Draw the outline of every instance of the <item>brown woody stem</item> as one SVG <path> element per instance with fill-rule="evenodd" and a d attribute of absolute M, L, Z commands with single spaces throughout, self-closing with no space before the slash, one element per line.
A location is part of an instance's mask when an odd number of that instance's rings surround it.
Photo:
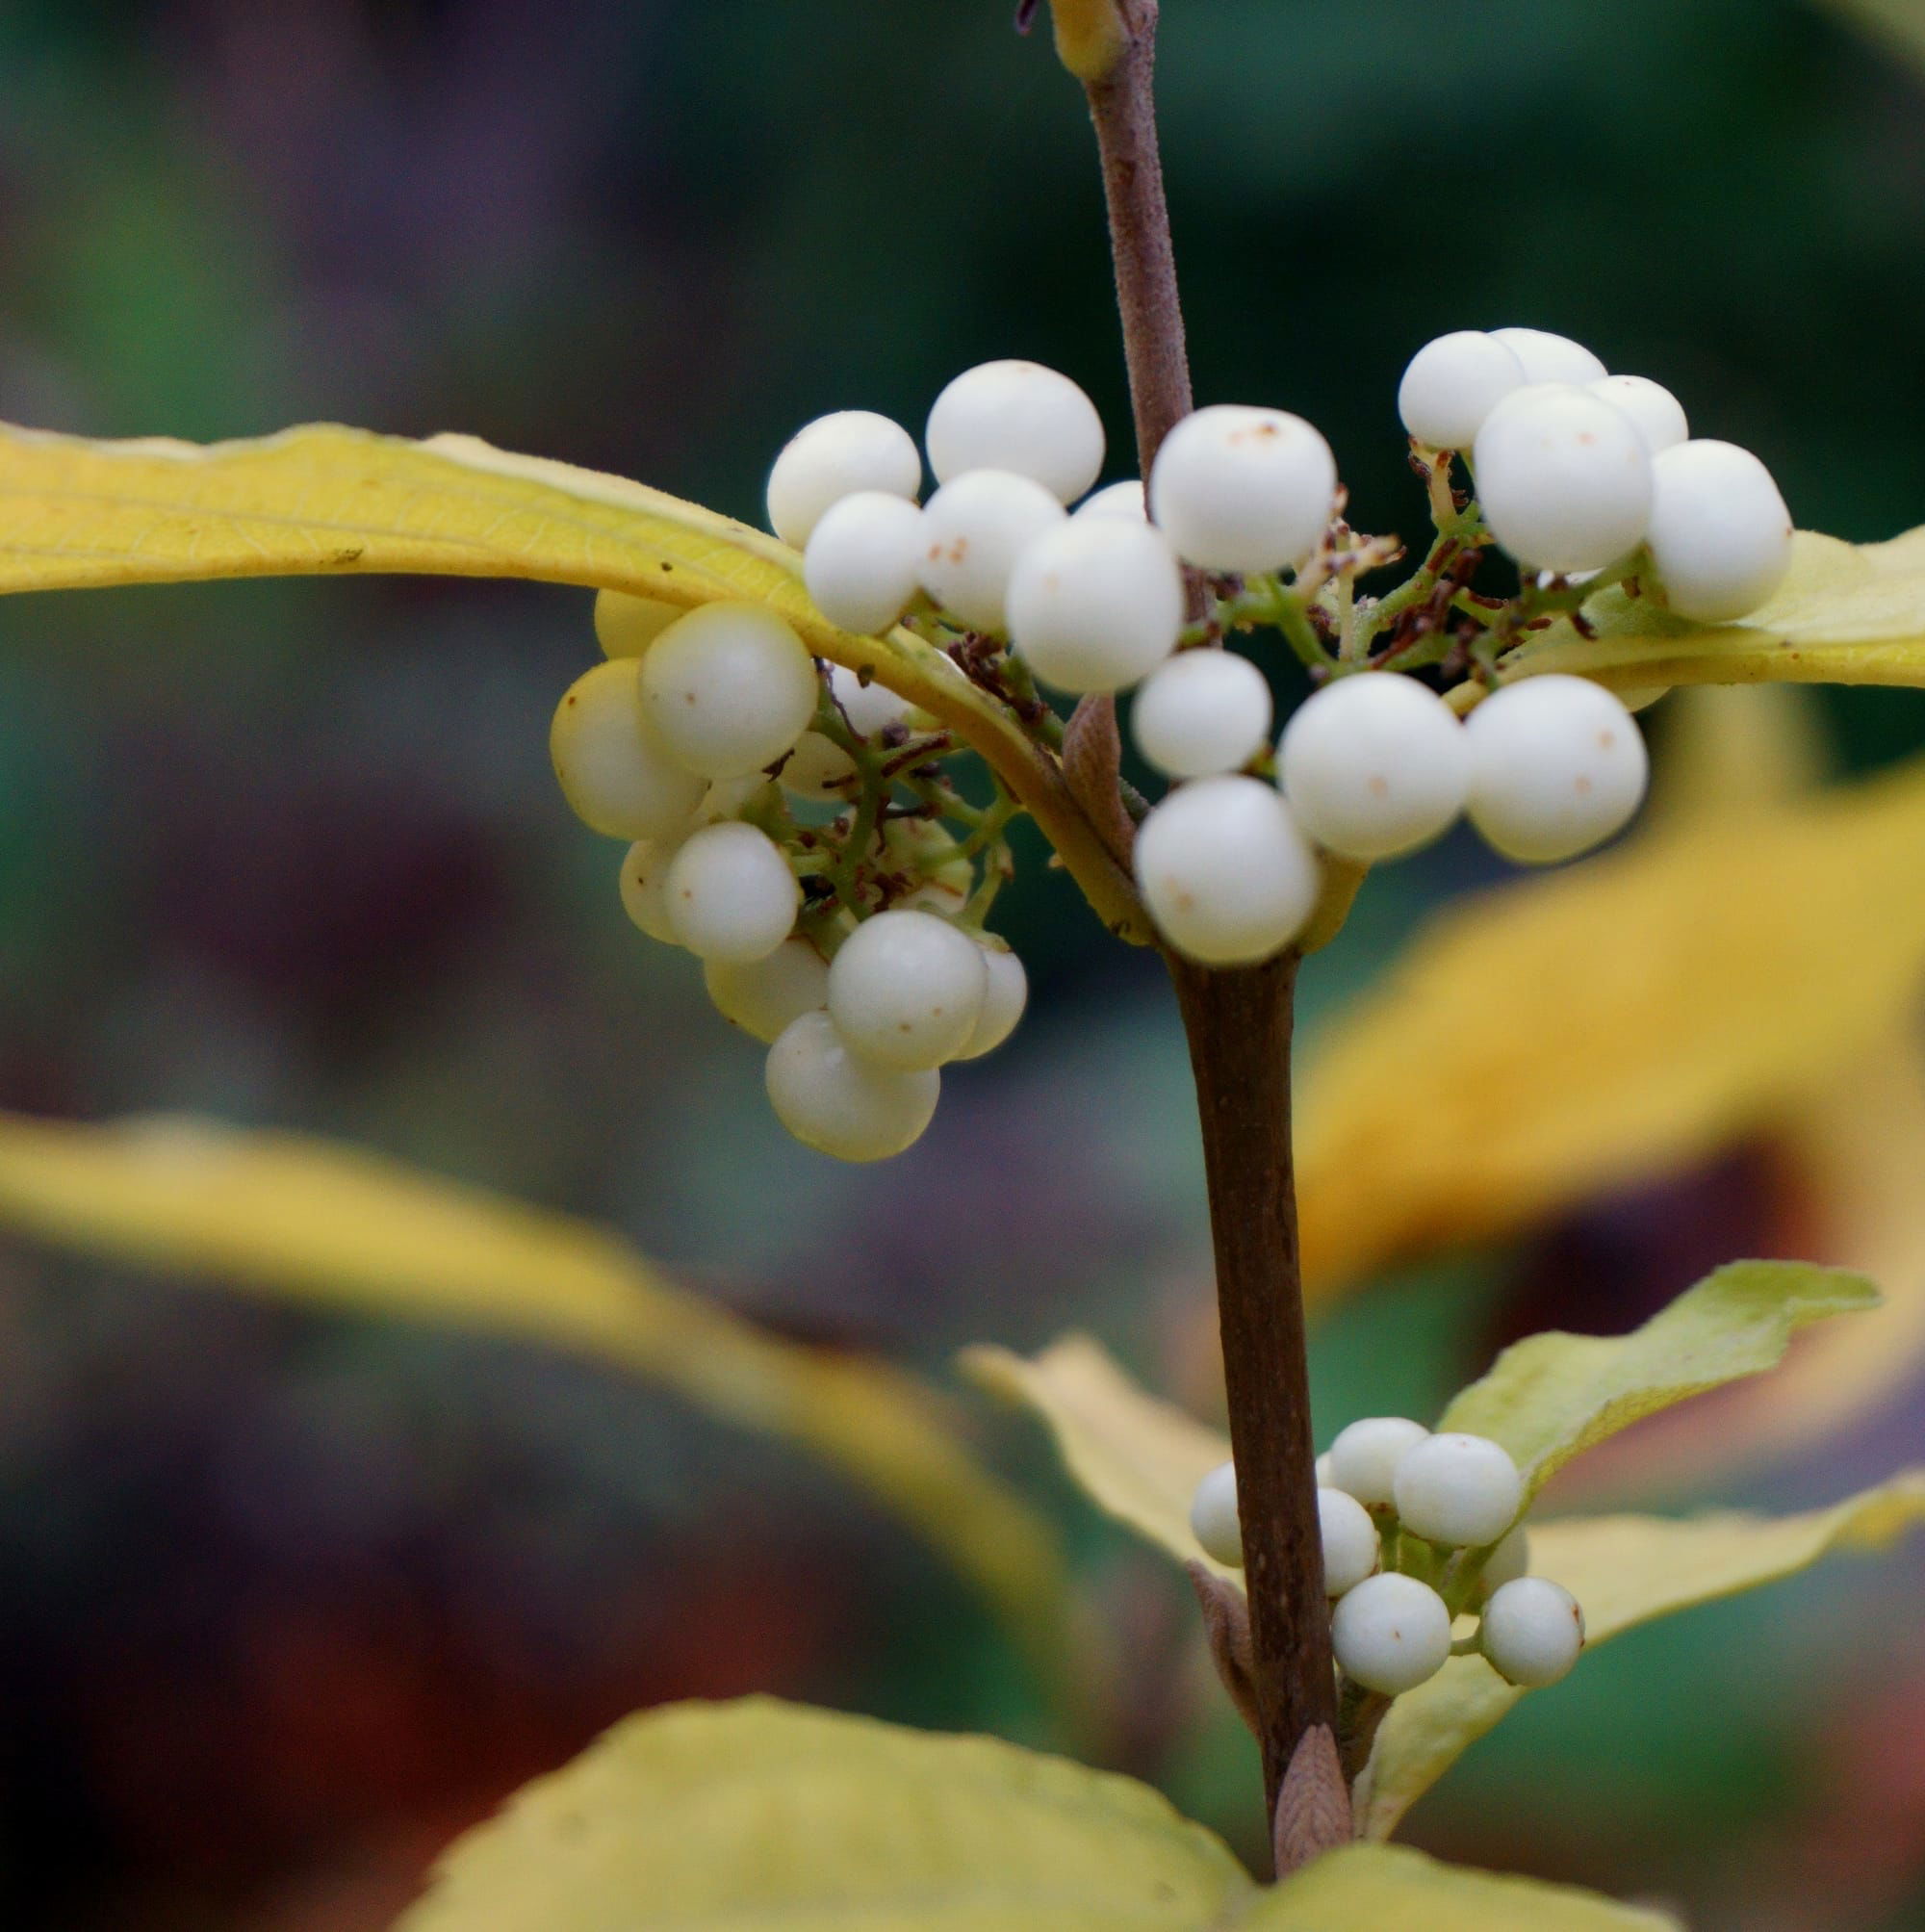
<path fill-rule="evenodd" d="M 1140 461 L 1144 479 L 1163 437 L 1192 407 L 1192 390 L 1155 118 L 1153 88 L 1158 0 L 1113 0 L 1125 30 L 1121 49 L 1106 72 L 1086 84 L 1101 163 Z"/>
<path fill-rule="evenodd" d="M 1267 1818 L 1276 1830 L 1280 1860 L 1298 1865 L 1348 1837 L 1348 1803 L 1333 1747 L 1297 1753 L 1308 1732 L 1335 1725 L 1337 1713 L 1316 1495 L 1291 1143 L 1290 1055 L 1296 953 L 1252 967 L 1223 971 L 1168 957 L 1186 1029 L 1199 1105 L 1216 1259 L 1219 1306 L 1249 1600 L 1249 1689 L 1263 1757 Z M 1083 73 L 1101 157 L 1119 305 L 1142 475 L 1146 478 L 1161 439 L 1193 403 L 1152 98 L 1157 0 L 1110 0 L 1124 32 L 1119 48 L 1099 73 Z M 1298 1792 L 1284 1832 L 1277 1804 L 1295 1764 L 1296 1784 L 1334 1785 L 1334 1790 Z"/>
<path fill-rule="evenodd" d="M 1290 1054 L 1296 956 L 1294 952 L 1253 967 L 1224 971 L 1169 959 L 1187 1034 L 1198 1101 L 1215 1251 L 1219 1322 L 1250 1617 L 1250 1685 L 1264 1766 L 1267 1816 L 1274 1820 L 1279 1793 L 1305 1731 L 1335 1724 L 1337 1713 L 1315 1481 L 1291 1142 Z"/>

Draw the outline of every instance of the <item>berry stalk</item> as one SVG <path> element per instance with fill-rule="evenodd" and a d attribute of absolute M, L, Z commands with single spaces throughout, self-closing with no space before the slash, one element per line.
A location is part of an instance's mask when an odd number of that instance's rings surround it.
<path fill-rule="evenodd" d="M 1349 1806 L 1340 1774 L 1314 1751 L 1320 1727 L 1335 1727 L 1336 1697 L 1314 1466 L 1291 1144 L 1290 1051 L 1296 956 L 1295 949 L 1253 968 L 1205 968 L 1167 952 L 1189 1040 L 1206 1160 L 1222 1343 L 1250 1611 L 1250 1687 L 1264 1766 L 1267 1813 L 1280 1874 L 1348 1839 Z M 1164 436 L 1192 410 L 1192 390 L 1152 99 L 1157 0 L 1114 0 L 1125 38 L 1103 71 L 1084 77 L 1101 161 L 1142 477 L 1147 478 Z M 1305 1740 L 1302 1767 L 1292 1781 L 1292 1817 L 1278 1816 L 1287 1779 Z"/>

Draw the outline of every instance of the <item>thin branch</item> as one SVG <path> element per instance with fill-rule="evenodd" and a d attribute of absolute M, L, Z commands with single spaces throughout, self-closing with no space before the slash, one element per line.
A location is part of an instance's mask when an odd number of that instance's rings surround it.
<path fill-rule="evenodd" d="M 1336 1696 L 1315 1484 L 1291 1146 L 1290 1057 L 1296 952 L 1251 968 L 1214 970 L 1169 956 L 1195 1078 L 1208 1180 L 1219 1314 L 1250 1610 L 1247 1693 L 1263 1756 L 1267 1816 L 1285 1871 L 1348 1838 L 1348 1804 L 1335 1763 Z M 1086 87 L 1101 160 L 1142 476 L 1147 478 L 1162 438 L 1192 408 L 1192 391 L 1153 106 L 1157 0 L 1054 0 L 1059 51 Z M 1114 712 L 1088 720 L 1091 734 L 1114 731 Z M 1290 1805 L 1279 1806 L 1294 1766 Z M 1121 45 L 1104 38 L 1120 26 Z"/>
<path fill-rule="evenodd" d="M 1314 1470 L 1291 1141 L 1290 1054 L 1296 953 L 1252 967 L 1224 971 L 1169 959 L 1186 1029 L 1196 1088 L 1209 1193 L 1220 1329 L 1250 1617 L 1250 1681 L 1265 1772 L 1267 1815 L 1274 1826 L 1283 1783 L 1307 1730 L 1336 1724 L 1337 1711 Z M 1313 1809 L 1289 1836 L 1299 1852 L 1322 1811 Z"/>
<path fill-rule="evenodd" d="M 1158 0 L 1135 0 L 1127 8 L 1112 4 L 1111 11 L 1123 22 L 1124 41 L 1105 72 L 1085 83 L 1100 156 L 1142 477 L 1146 478 L 1163 437 L 1193 406 L 1184 329 L 1157 135 L 1153 91 Z M 1068 9 L 1057 0 L 1059 35 Z"/>

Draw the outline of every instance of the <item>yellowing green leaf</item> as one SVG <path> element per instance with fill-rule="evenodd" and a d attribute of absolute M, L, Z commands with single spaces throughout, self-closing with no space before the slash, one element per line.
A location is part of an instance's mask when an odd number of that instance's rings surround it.
<path fill-rule="evenodd" d="M 1790 573 L 1773 599 L 1739 624 L 1706 628 L 1672 616 L 1648 597 L 1630 598 L 1621 589 L 1606 590 L 1584 607 L 1595 635 L 1584 638 L 1566 622 L 1543 632 L 1505 660 L 1506 678 L 1558 671 L 1578 673 L 1622 689 L 1698 683 L 1771 682 L 1925 685 L 1925 529 L 1914 529 L 1884 543 L 1857 546 L 1811 532 L 1798 532 Z"/>
<path fill-rule="evenodd" d="M 1487 1436 L 1507 1447 L 1532 1493 L 1575 1455 L 1636 1421 L 1707 1390 L 1777 1366 L 1797 1330 L 1824 1317 L 1877 1307 L 1879 1292 L 1864 1276 L 1803 1263 L 1746 1260 L 1720 1268 L 1629 1335 L 1597 1338 L 1553 1331 L 1534 1334 L 1507 1349 L 1484 1377 L 1461 1392 L 1448 1407 L 1439 1427 Z"/>
<path fill-rule="evenodd" d="M 1058 766 L 1026 738 L 1007 710 L 967 681 L 942 653 L 902 629 L 883 638 L 854 636 L 825 622 L 802 587 L 799 555 L 770 535 L 634 482 L 543 459 L 511 455 L 472 437 L 439 436 L 420 443 L 325 425 L 295 428 L 269 438 L 202 447 L 163 439 L 100 443 L 0 425 L 0 592 L 265 576 L 395 572 L 528 579 L 626 591 L 686 605 L 726 598 L 762 601 L 783 612 L 815 654 L 874 676 L 941 720 L 976 747 L 1035 816 L 1099 914 L 1119 935 L 1145 943 L 1151 934 L 1133 889 L 1069 794 Z"/>
<path fill-rule="evenodd" d="M 1589 1648 L 1639 1624 L 1793 1575 L 1832 1551 L 1881 1547 L 1925 1517 L 1925 1471 L 1912 1471 L 1828 1508 L 1776 1518 L 1729 1511 L 1673 1520 L 1630 1515 L 1531 1523 L 1531 1570 L 1560 1582 L 1577 1596 L 1585 1612 Z M 1522 1696 L 1478 1657 L 1461 1657 L 1418 1689 L 1396 1700 L 1379 1732 L 1371 1765 L 1358 1790 L 1360 1829 L 1377 1839 L 1393 1833 L 1410 1807 L 1472 1743 L 1491 1730 Z"/>
<path fill-rule="evenodd" d="M 1277 1889 L 1257 1889 L 1221 1842 L 1142 1785 L 980 1737 L 939 1737 L 756 1698 L 732 1705 L 681 1705 L 627 1720 L 565 1769 L 529 1787 L 448 1853 L 426 1896 L 402 1919 L 396 1932 L 1662 1932 L 1670 1920 L 1583 1893 L 1449 1868 L 1403 1849 L 1357 1845 L 1329 1856 Z"/>
<path fill-rule="evenodd" d="M 500 1818 L 469 1834 L 449 1852 L 428 1895 L 400 1921 L 398 1932 L 1194 1932 L 1231 1924 L 1255 1889 L 1224 1846 L 1143 1786 L 983 1738 L 938 1737 L 758 1699 L 729 1706 L 676 1706 L 624 1722 L 567 1768 L 526 1789 Z"/>
<path fill-rule="evenodd" d="M 1580 1890 L 1444 1865 L 1410 1848 L 1362 1844 L 1347 1847 L 1315 1862 L 1283 1886 L 1266 1893 L 1245 1922 L 1250 1932 L 1674 1932 L 1680 1922 L 1662 1912 L 1636 1908 Z"/>
<path fill-rule="evenodd" d="M 1599 1192 L 1707 1158 L 1736 1136 L 1776 1121 L 1837 1074 L 1887 1045 L 1925 980 L 1925 895 L 1916 887 L 1925 841 L 1925 766 L 1911 766 L 1870 783 L 1745 812 L 1694 814 L 1568 871 L 1538 875 L 1452 905 L 1422 932 L 1397 964 L 1325 1036 L 1302 1084 L 1297 1166 L 1306 1280 L 1312 1295 L 1327 1295 L 1390 1264 L 1448 1247 L 1503 1238 Z"/>
<path fill-rule="evenodd" d="M 1203 1475 L 1230 1457 L 1229 1443 L 1220 1434 L 1138 1388 L 1099 1345 L 1086 1335 L 1064 1336 L 1032 1360 L 993 1345 L 972 1348 L 962 1356 L 962 1367 L 980 1386 L 1032 1409 L 1048 1427 L 1071 1477 L 1101 1508 L 1181 1561 L 1204 1562 L 1222 1577 L 1239 1574 L 1207 1558 L 1190 1529 L 1191 1497 Z"/>
<path fill-rule="evenodd" d="M 411 1171 L 364 1151 L 296 1135 L 243 1132 L 186 1118 L 152 1118 L 101 1126 L 57 1123 L 0 1114 L 0 1225 L 65 1249 L 340 1311 L 446 1323 L 517 1336 L 592 1356 L 668 1387 L 714 1416 L 803 1445 L 861 1485 L 921 1533 L 997 1606 L 1040 1669 L 1066 1684 L 1067 1611 L 1062 1560 L 1050 1532 L 969 1454 L 932 1390 L 880 1362 L 790 1345 L 673 1285 L 614 1233 Z"/>

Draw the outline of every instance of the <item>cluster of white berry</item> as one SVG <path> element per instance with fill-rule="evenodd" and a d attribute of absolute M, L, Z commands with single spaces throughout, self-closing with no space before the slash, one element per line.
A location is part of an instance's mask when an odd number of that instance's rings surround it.
<path fill-rule="evenodd" d="M 766 1084 L 777 1117 L 804 1143 L 848 1161 L 881 1159 L 911 1146 L 934 1117 L 943 1063 L 984 1055 L 1004 1041 L 1019 1021 L 1028 991 L 1021 962 L 999 941 L 955 923 L 972 895 L 974 861 L 936 817 L 876 811 L 860 823 L 847 799 L 860 778 L 857 756 L 914 741 L 904 702 L 836 667 L 825 674 L 784 619 L 758 603 L 712 603 L 688 611 L 649 599 L 603 593 L 596 625 L 608 657 L 569 688 L 551 731 L 553 764 L 568 803 L 593 830 L 631 841 L 619 873 L 622 903 L 641 932 L 699 956 L 709 995 L 723 1016 L 770 1046 Z M 811 914 L 807 889 L 839 862 L 857 905 L 832 900 Z"/>
<path fill-rule="evenodd" d="M 1465 815 L 1506 857 L 1533 863 L 1572 858 L 1619 831 L 1643 798 L 1648 761 L 1638 726 L 1616 696 L 1578 677 L 1528 676 L 1488 692 L 1464 720 L 1429 683 L 1319 640 L 1340 622 L 1329 585 L 1364 554 L 1341 521 L 1337 467 L 1326 441 L 1302 418 L 1266 407 L 1208 405 L 1171 428 L 1147 477 L 1093 491 L 1106 452 L 1099 414 L 1073 380 L 1031 362 L 998 361 L 965 371 L 934 402 L 924 443 L 937 488 L 919 505 L 925 454 L 903 426 L 871 411 L 844 410 L 810 422 L 778 454 L 766 485 L 772 529 L 803 554 L 803 580 L 824 618 L 851 633 L 876 634 L 907 618 L 1039 730 L 1054 724 L 1030 681 L 1077 696 L 1133 690 L 1132 732 L 1144 758 L 1173 787 L 1140 822 L 1133 863 L 1145 904 L 1169 947 L 1206 966 L 1254 965 L 1298 939 L 1322 891 L 1322 855 L 1366 864 L 1413 852 Z M 608 659 L 571 687 L 554 718 L 553 758 L 568 801 L 594 829 L 634 841 L 622 870 L 622 898 L 638 927 L 697 953 L 720 1011 L 771 1045 L 767 1083 L 777 1114 L 801 1140 L 847 1159 L 877 1159 L 911 1145 L 934 1114 L 942 1064 L 988 1051 L 1016 1024 L 1027 992 L 1020 963 L 981 926 L 1007 848 L 939 769 L 957 745 L 886 688 L 813 659 L 793 629 L 767 606 L 725 602 L 689 611 L 649 598 L 603 593 L 596 621 Z M 1704 619 L 1748 611 L 1784 574 L 1790 525 L 1771 478 L 1748 451 L 1687 438 L 1682 410 L 1656 383 L 1607 374 L 1588 349 L 1536 330 L 1440 337 L 1408 366 L 1399 407 L 1437 489 L 1455 451 L 1469 451 L 1481 523 L 1452 540 L 1471 553 L 1493 536 L 1558 596 L 1574 572 L 1648 573 L 1676 610 Z M 1298 620 L 1300 647 L 1324 680 L 1273 744 L 1270 688 L 1257 665 L 1220 646 L 1223 633 L 1259 621 L 1268 600 Z M 1458 581 L 1443 578 L 1432 638 Z"/>
<path fill-rule="evenodd" d="M 1548 1579 L 1529 1575 L 1522 1477 L 1509 1455 L 1496 1442 L 1468 1433 L 1433 1433 L 1407 1418 L 1362 1419 L 1342 1431 L 1318 1463 L 1318 1496 L 1333 1652 L 1344 1676 L 1366 1690 L 1393 1697 L 1428 1681 L 1453 1653 L 1453 1621 L 1476 1613 L 1476 1646 L 1502 1676 L 1520 1687 L 1543 1687 L 1561 1680 L 1575 1664 L 1585 1638 L 1581 1610 L 1568 1591 Z M 1192 1504 L 1192 1527 L 1199 1544 L 1217 1561 L 1241 1567 L 1243 1552 L 1234 1464 L 1225 1463 L 1202 1479 Z"/>
<path fill-rule="evenodd" d="M 1646 377 L 1609 374 L 1593 351 L 1561 336 L 1526 327 L 1458 332 L 1429 342 L 1406 368 L 1398 399 L 1404 425 L 1417 445 L 1467 454 L 1483 521 L 1502 547 L 1527 568 L 1567 578 L 1623 562 L 1643 548 L 1666 604 L 1683 617 L 1709 623 L 1731 622 L 1751 613 L 1776 590 L 1790 563 L 1792 522 L 1769 471 L 1754 453 L 1729 442 L 1690 438 L 1685 412 L 1671 392 Z"/>
<path fill-rule="evenodd" d="M 1296 710 L 1270 764 L 1271 698 L 1262 672 L 1211 639 L 1185 650 L 1185 566 L 1213 577 L 1301 573 L 1323 541 L 1339 503 L 1336 465 L 1326 441 L 1302 419 L 1278 410 L 1221 404 L 1194 412 L 1165 439 L 1147 483 L 1116 482 L 1065 510 L 1100 473 L 1104 430 L 1091 399 L 1067 376 L 1028 362 L 994 362 L 963 373 L 937 399 L 925 439 L 938 489 L 917 509 L 920 458 L 907 430 L 871 412 L 846 411 L 811 423 L 782 451 L 769 483 L 769 510 L 776 532 L 805 550 L 805 579 L 822 614 L 847 629 L 871 632 L 894 623 L 921 599 L 956 627 L 1008 641 L 1014 660 L 1046 685 L 1077 696 L 1136 688 L 1131 728 L 1145 760 L 1179 787 L 1142 820 L 1134 863 L 1158 930 L 1175 949 L 1205 965 L 1247 965 L 1274 955 L 1301 933 L 1322 888 L 1319 850 L 1367 864 L 1411 852 L 1441 836 L 1462 812 L 1508 858 L 1541 863 L 1576 856 L 1620 830 L 1641 802 L 1648 771 L 1642 736 L 1621 701 L 1588 681 L 1555 676 L 1524 682 L 1489 696 L 1466 723 L 1427 685 L 1403 676 L 1338 676 Z"/>

